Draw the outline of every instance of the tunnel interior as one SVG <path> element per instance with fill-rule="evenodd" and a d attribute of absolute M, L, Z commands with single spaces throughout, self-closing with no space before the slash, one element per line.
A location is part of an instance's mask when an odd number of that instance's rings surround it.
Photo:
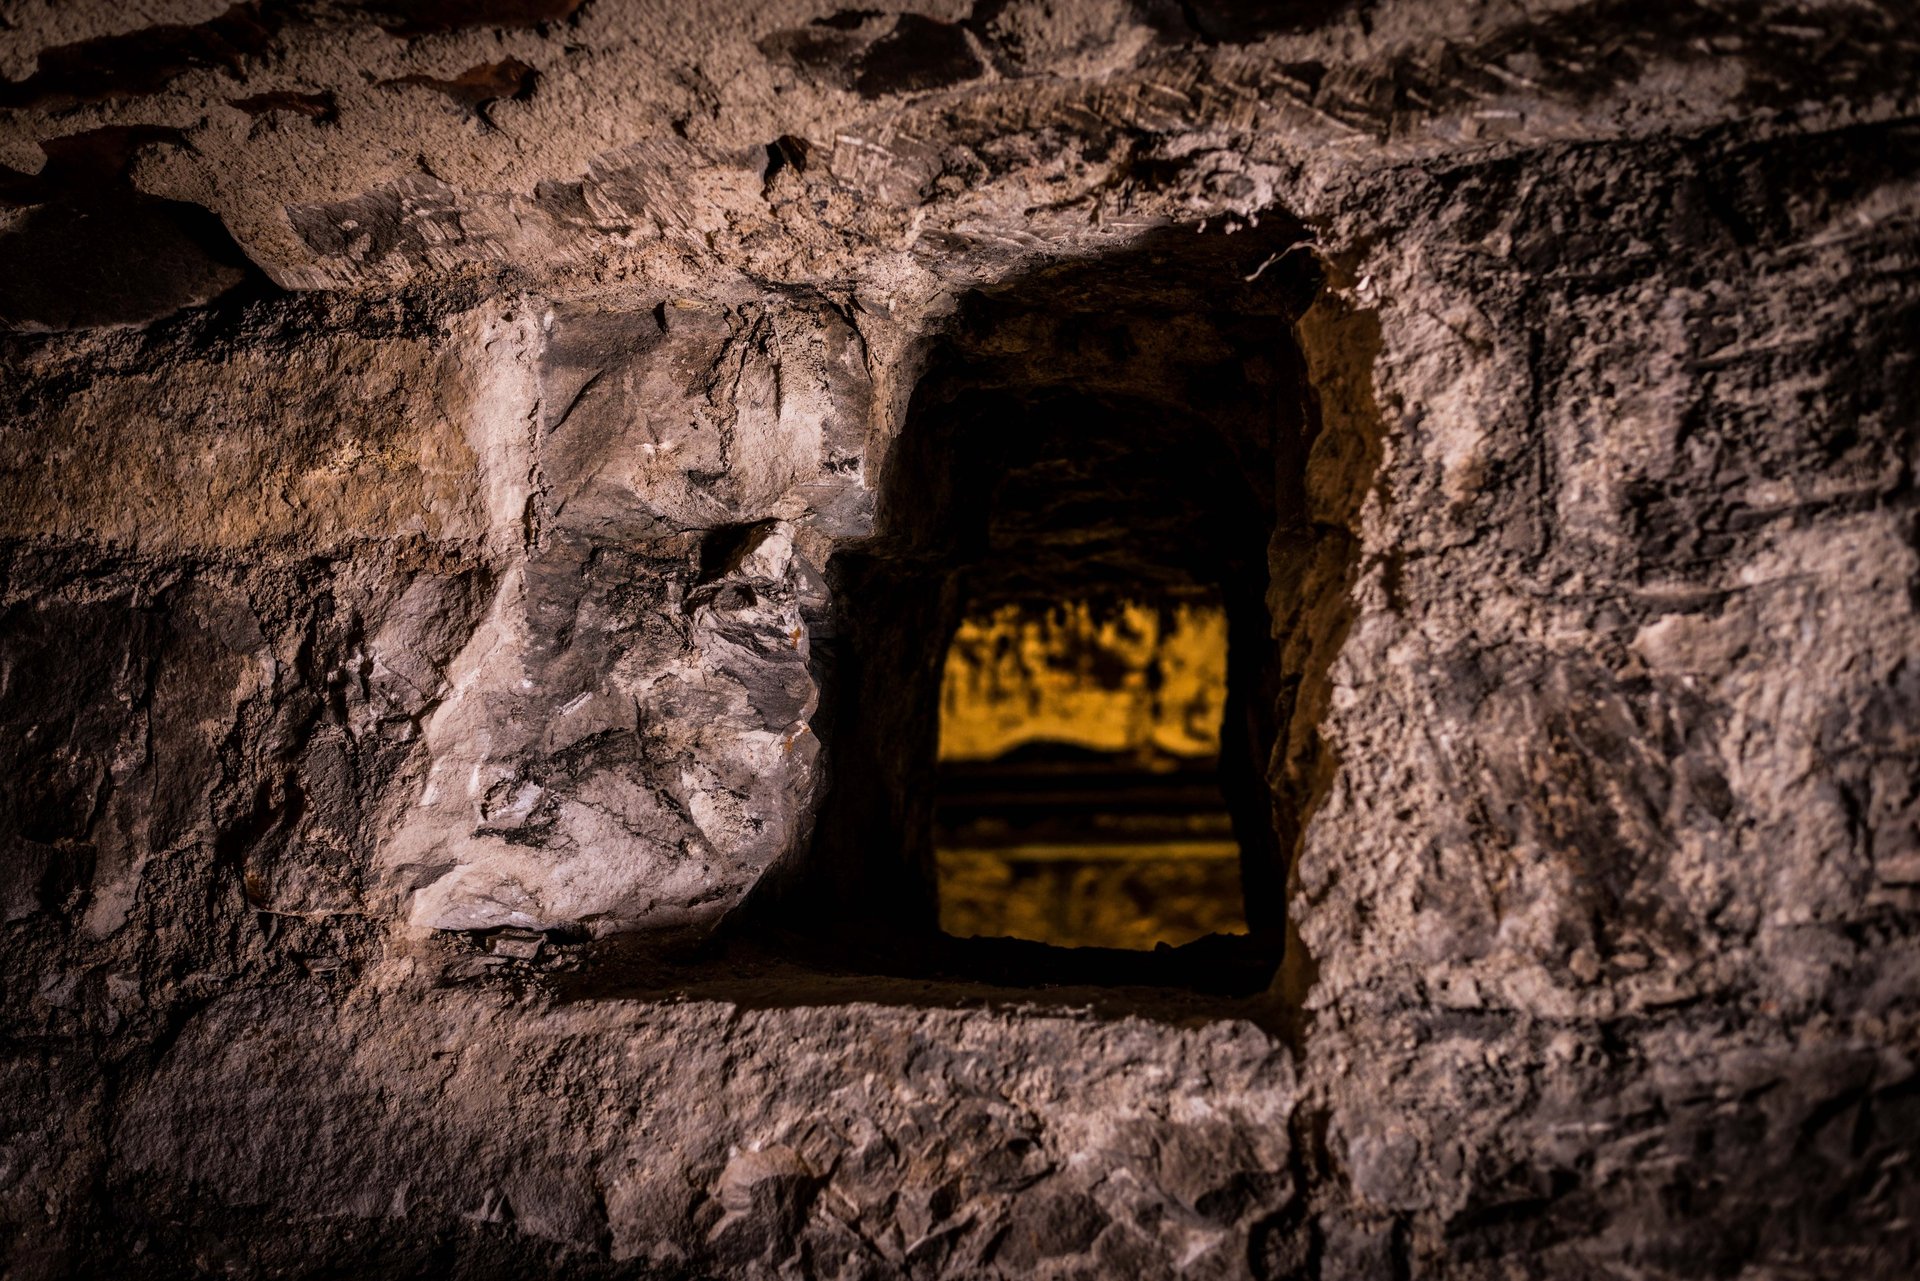
<path fill-rule="evenodd" d="M 843 613 L 833 643 L 822 647 L 836 714 L 822 725 L 831 779 L 815 833 L 812 919 L 862 918 L 861 937 L 904 937 L 1000 978 L 1068 973 L 1075 981 L 1177 982 L 1183 956 L 1208 955 L 1253 988 L 1269 980 L 1283 945 L 1289 825 L 1268 778 L 1290 701 L 1268 599 L 1271 558 L 1305 520 L 1303 478 L 1314 413 L 1291 328 L 1320 283 L 1298 226 L 1276 217 L 1232 235 L 1171 229 L 1122 254 L 1061 266 L 966 296 L 930 353 L 881 478 L 877 536 L 836 558 L 829 572 Z"/>
<path fill-rule="evenodd" d="M 1050 608 L 1010 605 L 965 617 L 950 643 L 942 678 L 934 838 L 941 931 L 956 938 L 1007 937 L 1061 945 L 1147 949 L 1247 931 L 1237 845 L 1217 776 L 1227 682 L 1227 623 L 1217 595 L 1100 607 L 1079 601 Z"/>

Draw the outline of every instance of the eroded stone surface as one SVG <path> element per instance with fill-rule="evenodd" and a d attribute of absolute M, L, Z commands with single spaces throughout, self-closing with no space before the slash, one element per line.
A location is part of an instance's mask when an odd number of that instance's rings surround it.
<path fill-rule="evenodd" d="M 706 308 L 666 302 L 630 313 L 560 310 L 544 316 L 531 392 L 522 549 L 502 577 L 486 623 L 466 639 L 443 702 L 422 726 L 430 763 L 424 788 L 381 854 L 410 898 L 409 919 L 431 928 L 687 927 L 713 923 L 774 862 L 804 840 L 812 810 L 818 742 L 809 724 L 819 694 L 809 664 L 809 608 L 821 603 L 826 540 L 862 531 L 869 505 L 863 482 L 867 387 L 855 335 L 830 312 Z"/>
<path fill-rule="evenodd" d="M 1183 1257 L 1200 1275 L 1234 1275 L 1251 1220 L 1290 1197 L 1288 1117 L 1294 1078 L 1284 1053 L 1254 1027 L 1231 1019 L 1186 1029 L 1058 1014 L 927 1009 L 861 1003 L 757 1011 L 708 1000 L 677 1004 L 618 1001 L 556 1006 L 481 982 L 428 993 L 385 972 L 340 1004 L 309 985 L 223 999 L 196 1020 L 156 1075 L 125 1100 L 114 1131 L 115 1177 L 133 1198 L 178 1184 L 200 1190 L 184 1221 L 157 1203 L 151 1248 L 215 1240 L 231 1256 L 265 1263 L 281 1250 L 270 1223 L 236 1238 L 219 1227 L 222 1206 L 251 1199 L 265 1178 L 284 1216 L 357 1225 L 378 1237 L 396 1215 L 427 1235 L 474 1223 L 510 1257 L 562 1266 L 766 1273 L 803 1256 L 820 1275 L 1026 1266 L 1084 1258 Z M 695 1095 L 645 1085 L 690 1073 L 705 1083 Z M 370 1128 L 387 1136 L 378 1148 L 360 1141 Z"/>
<path fill-rule="evenodd" d="M 1697 3 L 1632 16 L 1607 5 L 929 3 L 876 13 L 810 5 L 154 3 L 14 6 L 0 26 L 0 314 L 0 771 L 6 1041 L 0 1061 L 0 1211 L 9 1275 L 1327 1276 L 1908 1276 L 1915 1270 L 1920 794 L 1915 779 L 1915 28 L 1902 5 Z M 1298 457 L 1281 451 L 1269 586 L 1282 731 L 1269 778 L 1295 836 L 1288 965 L 1258 1015 L 1138 994 L 1041 994 L 1037 1010 L 989 990 L 766 967 L 613 993 L 569 984 L 604 965 L 578 938 L 701 930 L 802 856 L 831 755 L 836 601 L 828 562 L 865 538 L 916 387 L 976 287 L 1032 300 L 1049 264 L 1089 262 L 1046 324 L 965 335 L 969 359 L 1040 379 L 1069 339 L 1083 389 L 1192 407 L 1193 327 L 1061 323 L 1077 309 L 1137 317 L 1174 294 L 1135 258 L 1125 280 L 1101 272 L 1172 225 L 1217 272 L 1312 284 L 1275 333 L 1305 369 Z M 61 264 L 98 246 L 125 291 L 76 290 Z M 430 927 L 534 929 L 470 950 Z"/>

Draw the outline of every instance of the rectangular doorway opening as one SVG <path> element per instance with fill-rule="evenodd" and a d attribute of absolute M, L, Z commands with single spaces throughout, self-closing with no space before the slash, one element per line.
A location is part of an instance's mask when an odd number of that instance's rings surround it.
<path fill-rule="evenodd" d="M 921 355 L 877 475 L 874 533 L 835 552 L 827 571 L 834 635 L 814 640 L 824 709 L 815 722 L 828 778 L 807 856 L 760 892 L 766 920 L 845 968 L 1017 988 L 1121 989 L 1236 998 L 1268 993 L 1285 951 L 1288 872 L 1302 816 L 1276 783 L 1312 743 L 1309 727 L 1295 724 L 1308 639 L 1276 611 L 1321 533 L 1304 501 L 1314 411 L 1292 326 L 1320 286 L 1312 255 L 1291 254 L 1303 229 L 1281 217 L 1231 239 L 1170 230 L 1100 259 L 1056 264 L 964 294 Z"/>

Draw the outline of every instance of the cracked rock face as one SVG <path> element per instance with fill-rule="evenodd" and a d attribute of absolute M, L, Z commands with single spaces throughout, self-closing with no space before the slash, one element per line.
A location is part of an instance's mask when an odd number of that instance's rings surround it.
<path fill-rule="evenodd" d="M 151 0 L 119 5 L 22 0 L 0 16 L 0 1267 L 8 1276 L 1207 1277 L 1903 1277 L 1920 1270 L 1920 595 L 1914 488 L 1920 319 L 1920 26 L 1900 2 L 1699 0 L 1669 5 L 927 0 L 889 9 L 607 0 Z M 967 609 L 1144 583 L 1221 598 L 1231 637 L 1221 776 L 1241 844 L 1256 966 L 1230 945 L 1137 961 L 945 947 L 921 857 L 944 642 Z"/>
<path fill-rule="evenodd" d="M 863 427 L 870 391 L 855 332 L 830 311 L 701 308 L 682 300 L 635 312 L 553 310 L 520 339 L 538 347 L 530 417 L 497 446 L 522 471 L 524 544 L 501 577 L 486 621 L 466 635 L 419 726 L 429 762 L 423 789 L 379 854 L 411 896 L 410 921 L 437 929 L 710 926 L 780 857 L 805 839 L 819 748 L 809 725 L 819 694 L 809 663 L 809 616 L 825 603 L 822 563 L 833 539 L 863 531 L 870 503 L 862 481 Z"/>

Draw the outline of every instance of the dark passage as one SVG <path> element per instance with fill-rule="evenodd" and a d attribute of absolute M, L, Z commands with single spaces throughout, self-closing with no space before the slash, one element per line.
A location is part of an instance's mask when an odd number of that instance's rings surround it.
<path fill-rule="evenodd" d="M 928 361 L 881 477 L 878 535 L 832 563 L 834 598 L 848 603 L 830 654 L 834 723 L 821 726 L 833 770 L 802 903 L 808 925 L 843 920 L 838 937 L 877 940 L 884 956 L 964 956 L 957 969 L 996 980 L 1154 982 L 1143 964 L 1180 972 L 1194 948 L 1212 958 L 1192 968 L 1258 989 L 1280 956 L 1293 818 L 1277 810 L 1268 770 L 1294 699 L 1267 602 L 1276 539 L 1297 539 L 1311 407 L 1290 327 L 1319 284 L 1310 255 L 1284 253 L 1300 231 L 1276 219 L 1234 237 L 1169 231 L 1120 256 L 1059 267 L 969 296 Z"/>

